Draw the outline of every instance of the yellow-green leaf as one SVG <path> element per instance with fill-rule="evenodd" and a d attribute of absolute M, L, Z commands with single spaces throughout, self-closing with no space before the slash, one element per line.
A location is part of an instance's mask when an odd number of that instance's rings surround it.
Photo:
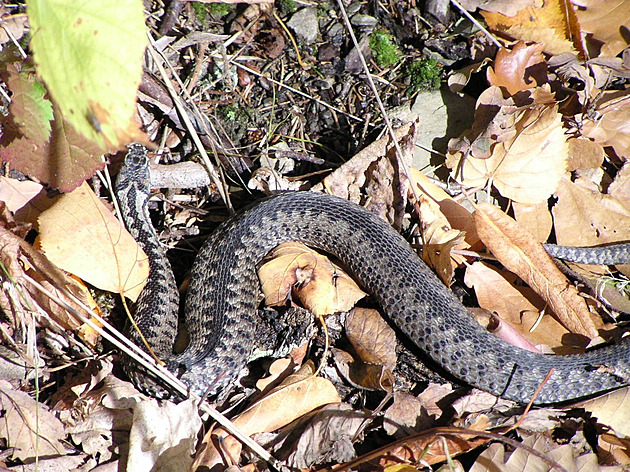
<path fill-rule="evenodd" d="M 147 42 L 142 0 L 27 0 L 27 10 L 32 30 L 31 44 L 38 72 L 45 82 L 53 98 L 58 103 L 65 118 L 82 134 L 97 143 L 104 150 L 114 150 L 141 136 L 138 125 L 134 119 L 136 95 L 142 72 L 142 56 Z"/>

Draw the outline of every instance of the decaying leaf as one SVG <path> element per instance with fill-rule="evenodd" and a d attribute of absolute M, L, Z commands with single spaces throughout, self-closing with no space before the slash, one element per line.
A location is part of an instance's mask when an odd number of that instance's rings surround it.
<path fill-rule="evenodd" d="M 559 270 L 540 244 L 535 241 L 533 237 L 519 227 L 517 223 L 499 209 L 489 204 L 479 204 L 474 214 L 480 238 L 505 267 L 520 277 L 548 303 L 562 324 L 574 333 L 584 335 L 592 338 L 598 335 L 597 330 L 592 321 L 584 299 L 579 294 L 576 289 Z"/>
<path fill-rule="evenodd" d="M 27 220 L 37 222 L 40 247 L 47 257 L 59 267 L 76 275 L 87 282 L 101 289 L 123 294 L 132 300 L 136 299 L 142 288 L 148 275 L 148 259 L 133 238 L 93 192 L 85 182 L 80 188 L 68 194 L 64 194 L 52 199 L 43 196 L 31 202 L 22 215 Z"/>
<path fill-rule="evenodd" d="M 270 253 L 268 260 L 259 267 L 259 276 L 267 305 L 272 306 L 284 304 L 290 298 L 292 291 L 300 299 L 304 307 L 308 309 L 316 316 L 330 314 L 351 309 L 365 294 L 346 273 L 327 258 L 299 243 L 288 242 L 280 245 Z"/>
<path fill-rule="evenodd" d="M 62 442 L 65 436 L 65 432 L 62 423 L 52 414 L 47 406 L 37 402 L 26 393 L 15 389 L 6 381 L 0 379 L 0 409 L 3 413 L 0 419 L 0 435 L 13 450 L 11 457 L 25 461 L 33 459 L 37 456 L 50 456 L 65 455 L 65 449 Z"/>
<path fill-rule="evenodd" d="M 329 463 L 336 463 L 348 461 L 355 457 L 356 453 L 352 440 L 356 432 L 368 416 L 368 412 L 354 410 L 350 405 L 342 403 L 333 403 L 322 407 L 313 415 L 306 418 L 306 426 L 286 460 L 288 465 L 295 468 L 310 468 L 316 464 Z M 299 431 L 301 425 L 296 425 L 295 429 Z"/>

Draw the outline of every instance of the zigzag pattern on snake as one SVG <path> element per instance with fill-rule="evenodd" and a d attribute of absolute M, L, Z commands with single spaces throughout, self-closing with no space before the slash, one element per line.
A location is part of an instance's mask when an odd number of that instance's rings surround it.
<path fill-rule="evenodd" d="M 169 369 L 179 374 L 196 394 L 216 393 L 233 381 L 247 361 L 255 340 L 252 334 L 260 288 L 255 266 L 275 247 L 283 241 L 298 241 L 333 254 L 346 266 L 359 284 L 375 298 L 390 321 L 425 353 L 450 374 L 467 384 L 511 400 L 527 403 L 550 371 L 555 370 L 535 400 L 540 404 L 568 401 L 627 385 L 630 371 L 630 349 L 626 342 L 580 354 L 567 356 L 538 354 L 518 348 L 492 335 L 472 320 L 465 307 L 416 254 L 405 240 L 386 223 L 359 206 L 336 197 L 306 192 L 285 193 L 265 200 L 220 226 L 201 248 L 193 268 L 185 305 L 185 316 L 191 342 L 182 354 L 172 355 L 172 344 L 177 328 L 177 291 L 171 270 L 148 218 L 146 207 L 149 189 L 146 149 L 134 144 L 118 177 L 117 190 L 129 229 L 149 255 L 151 278 L 137 303 L 135 314 L 137 324 Z M 133 368 L 128 371 L 135 383 L 157 396 L 164 394 L 148 385 L 145 375 Z M 137 343 L 138 335 L 130 334 Z"/>

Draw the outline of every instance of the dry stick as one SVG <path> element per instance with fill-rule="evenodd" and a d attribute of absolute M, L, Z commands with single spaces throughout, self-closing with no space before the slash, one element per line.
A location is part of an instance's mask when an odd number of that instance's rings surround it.
<path fill-rule="evenodd" d="M 366 61 L 353 30 L 351 23 L 344 6 L 342 0 L 337 0 L 338 5 L 343 17 L 348 32 L 356 49 L 367 79 L 368 84 L 373 93 L 376 100 L 384 122 L 391 137 L 401 166 L 406 177 L 411 181 L 410 172 L 408 167 L 404 160 L 404 156 L 397 139 L 390 121 L 386 113 L 385 108 L 374 83 Z M 415 186 L 411 185 L 410 187 L 415 199 L 419 200 Z"/>
<path fill-rule="evenodd" d="M 170 94 L 193 141 L 199 152 L 211 178 L 215 184 L 222 199 L 229 211 L 233 214 L 233 211 L 228 194 L 225 190 L 225 185 L 219 173 L 211 162 L 207 153 L 198 135 L 195 131 L 186 109 L 181 99 L 174 88 L 161 61 L 167 62 L 165 58 L 161 56 L 153 46 L 154 42 L 150 34 L 148 34 L 150 42 L 148 49 L 159 71 Z"/>
<path fill-rule="evenodd" d="M 66 296 L 76 303 L 100 323 L 102 323 L 102 327 L 76 310 L 65 301 L 55 295 L 25 273 L 24 278 L 35 288 L 58 305 L 63 308 L 83 323 L 89 326 L 118 348 L 155 375 L 159 375 L 162 380 L 184 397 L 199 401 L 199 397 L 189 392 L 188 387 L 168 370 L 154 363 L 151 358 L 106 321 L 63 287 L 57 287 Z M 204 402 L 198 406 L 201 410 L 207 413 L 237 439 L 247 446 L 262 459 L 267 462 L 278 471 L 282 465 L 261 446 L 246 435 L 227 418 L 208 403 Z M 102 329 L 106 327 L 109 331 Z"/>
<path fill-rule="evenodd" d="M 460 10 L 463 15 L 467 18 L 476 26 L 488 36 L 488 37 L 497 47 L 501 48 L 503 47 L 501 43 L 480 23 L 464 8 L 455 0 L 450 0 L 450 2 Z"/>

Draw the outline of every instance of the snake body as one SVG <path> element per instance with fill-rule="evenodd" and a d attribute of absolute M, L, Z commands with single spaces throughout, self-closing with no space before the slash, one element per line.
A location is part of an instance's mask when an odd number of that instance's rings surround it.
<path fill-rule="evenodd" d="M 470 385 L 511 400 L 528 402 L 553 368 L 553 373 L 536 398 L 537 403 L 544 404 L 567 401 L 628 385 L 630 366 L 630 349 L 626 342 L 582 354 L 566 356 L 544 355 L 520 349 L 490 334 L 473 320 L 464 306 L 417 255 L 401 235 L 383 221 L 359 206 L 336 197 L 308 192 L 283 193 L 263 201 L 220 226 L 201 248 L 193 267 L 185 307 L 185 317 L 191 342 L 183 353 L 175 355 L 171 352 L 177 321 L 176 289 L 170 269 L 153 231 L 139 194 L 148 191 L 148 182 L 137 184 L 146 178 L 146 155 L 132 146 L 118 180 L 119 197 L 132 201 L 122 209 L 132 233 L 145 248 L 151 263 L 151 280 L 139 299 L 135 314 L 137 324 L 169 369 L 177 373 L 198 395 L 218 392 L 232 381 L 244 366 L 255 343 L 253 326 L 260 292 L 256 266 L 274 247 L 285 241 L 298 241 L 333 254 L 349 269 L 357 282 L 375 298 L 391 322 L 436 363 L 455 377 Z M 146 381 L 139 373 L 134 379 L 139 385 Z"/>

